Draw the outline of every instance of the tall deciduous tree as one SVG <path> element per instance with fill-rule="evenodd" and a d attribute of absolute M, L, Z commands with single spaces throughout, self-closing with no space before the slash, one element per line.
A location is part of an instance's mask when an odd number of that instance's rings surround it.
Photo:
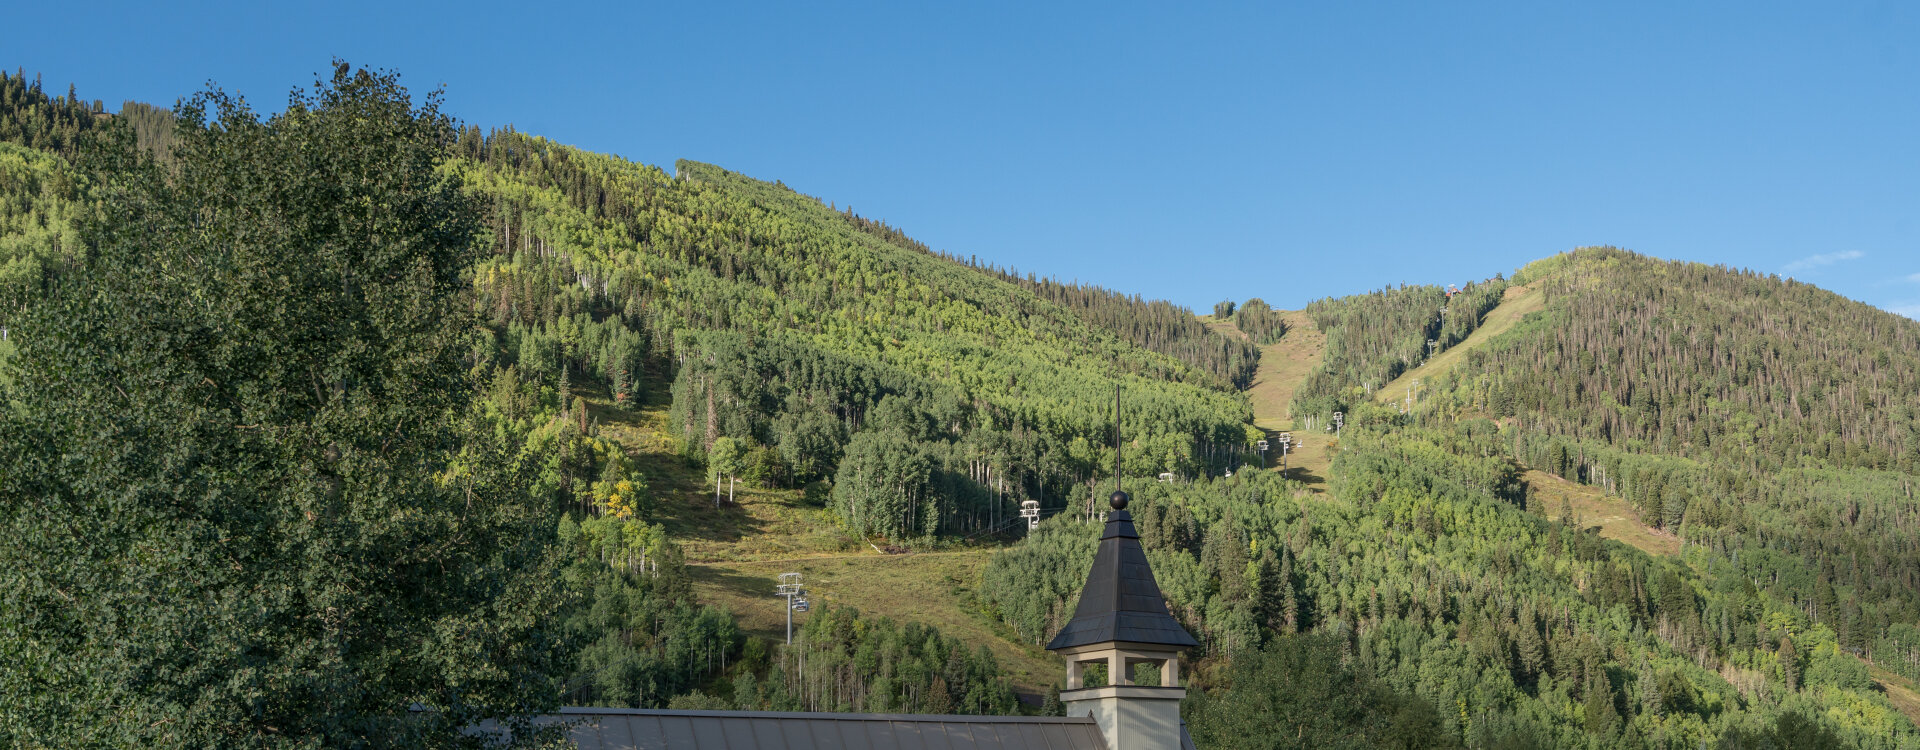
<path fill-rule="evenodd" d="M 463 278 L 482 222 L 455 179 L 437 171 L 453 132 L 432 95 L 417 103 L 393 76 L 337 64 L 330 82 L 294 94 L 285 113 L 262 120 L 241 101 L 214 90 L 182 107 L 175 170 L 159 170 L 124 142 L 99 159 L 110 209 L 85 229 L 92 248 L 84 267 L 23 313 L 0 439 L 0 614 L 0 743 L 48 746 L 461 746 L 477 741 L 459 731 L 492 718 L 511 726 L 555 706 L 566 641 L 548 622 L 563 599 L 549 568 L 555 509 L 534 500 L 514 447 L 470 425 L 474 386 L 461 359 L 474 329 Z"/>
<path fill-rule="evenodd" d="M 721 479 L 725 477 L 729 481 L 728 498 L 729 503 L 733 500 L 731 482 L 740 470 L 743 452 L 737 441 L 730 437 L 717 438 L 709 452 L 709 467 L 715 481 L 715 506 L 719 506 Z"/>
<path fill-rule="evenodd" d="M 842 517 L 858 534 L 876 534 L 897 539 L 931 534 L 938 515 L 932 511 L 930 491 L 931 465 L 927 456 L 907 437 L 893 431 L 868 431 L 857 434 L 849 444 L 836 476 L 833 489 L 833 504 Z"/>

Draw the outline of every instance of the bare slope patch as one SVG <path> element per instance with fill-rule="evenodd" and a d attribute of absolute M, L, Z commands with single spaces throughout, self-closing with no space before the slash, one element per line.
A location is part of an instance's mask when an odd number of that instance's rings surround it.
<path fill-rule="evenodd" d="M 1904 678 L 1867 661 L 1871 677 L 1895 708 L 1920 726 L 1920 695 L 1911 682 Z"/>
<path fill-rule="evenodd" d="M 1654 555 L 1676 555 L 1681 547 L 1676 535 L 1644 525 L 1624 500 L 1605 495 L 1600 489 L 1580 484 L 1537 470 L 1526 470 L 1522 476 L 1527 488 L 1527 509 L 1542 516 L 1584 529 L 1597 529 L 1601 537 L 1622 542 Z"/>
<path fill-rule="evenodd" d="M 730 609 L 744 631 L 777 640 L 785 638 L 785 600 L 773 596 L 777 575 L 787 572 L 801 572 L 813 608 L 825 605 L 852 606 L 867 614 L 932 625 L 970 645 L 987 645 L 1002 668 L 1013 677 L 1017 692 L 1040 693 L 1065 673 L 1056 659 L 1038 648 L 1017 644 L 1004 634 L 1004 626 L 991 620 L 974 605 L 974 589 L 990 554 L 990 549 L 901 555 L 863 555 L 778 561 L 703 564 L 689 567 L 698 599 Z M 809 613 L 796 613 L 796 622 L 802 621 Z"/>

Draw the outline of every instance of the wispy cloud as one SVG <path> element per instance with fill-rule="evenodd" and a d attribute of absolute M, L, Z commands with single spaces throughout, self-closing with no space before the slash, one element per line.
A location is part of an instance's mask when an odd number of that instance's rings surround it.
<path fill-rule="evenodd" d="M 1864 253 L 1856 250 L 1832 253 L 1816 254 L 1790 262 L 1784 266 L 1782 270 L 1787 273 L 1795 273 L 1864 257 Z"/>
<path fill-rule="evenodd" d="M 1920 322 L 1920 301 L 1911 303 L 1890 305 L 1882 308 L 1889 312 L 1915 320 Z"/>
<path fill-rule="evenodd" d="M 1916 283 L 1920 283 L 1920 273 L 1915 273 L 1906 277 L 1907 281 Z"/>

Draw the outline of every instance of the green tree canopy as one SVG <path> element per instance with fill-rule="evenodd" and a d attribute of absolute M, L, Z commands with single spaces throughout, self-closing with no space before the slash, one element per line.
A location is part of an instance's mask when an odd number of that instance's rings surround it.
<path fill-rule="evenodd" d="M 107 183 L 105 217 L 83 228 L 92 249 L 83 268 L 19 315 L 0 448 L 0 588 L 8 591 L 0 620 L 0 742 L 15 746 L 454 746 L 476 742 L 459 729 L 553 709 L 564 647 L 545 617 L 562 603 L 549 561 L 554 510 L 533 497 L 513 447 L 469 426 L 474 389 L 462 359 L 474 329 L 463 280 L 482 221 L 456 180 L 436 171 L 454 134 L 434 94 L 417 103 L 393 76 L 337 65 L 330 81 L 293 95 L 286 112 L 263 120 L 227 93 L 203 92 L 181 109 L 176 170 L 160 170 L 123 141 L 96 161 Z"/>
<path fill-rule="evenodd" d="M 1197 746 L 1222 749 L 1287 748 L 1458 748 L 1458 740 L 1446 731 L 1434 706 L 1417 696 L 1398 694 L 1356 670 L 1342 657 L 1340 640 L 1325 634 L 1278 637 L 1265 649 L 1244 655 L 1233 662 L 1229 672 L 1230 689 L 1191 693 L 1185 711 Z"/>

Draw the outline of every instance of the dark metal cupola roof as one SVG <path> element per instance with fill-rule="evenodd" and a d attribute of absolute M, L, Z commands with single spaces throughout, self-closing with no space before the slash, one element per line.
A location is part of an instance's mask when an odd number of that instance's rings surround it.
<path fill-rule="evenodd" d="M 1045 647 L 1051 651 L 1109 642 L 1122 642 L 1193 648 L 1199 644 L 1169 613 L 1126 507 L 1129 499 L 1125 492 L 1116 491 L 1110 501 L 1111 508 L 1095 558 L 1073 618 Z"/>

